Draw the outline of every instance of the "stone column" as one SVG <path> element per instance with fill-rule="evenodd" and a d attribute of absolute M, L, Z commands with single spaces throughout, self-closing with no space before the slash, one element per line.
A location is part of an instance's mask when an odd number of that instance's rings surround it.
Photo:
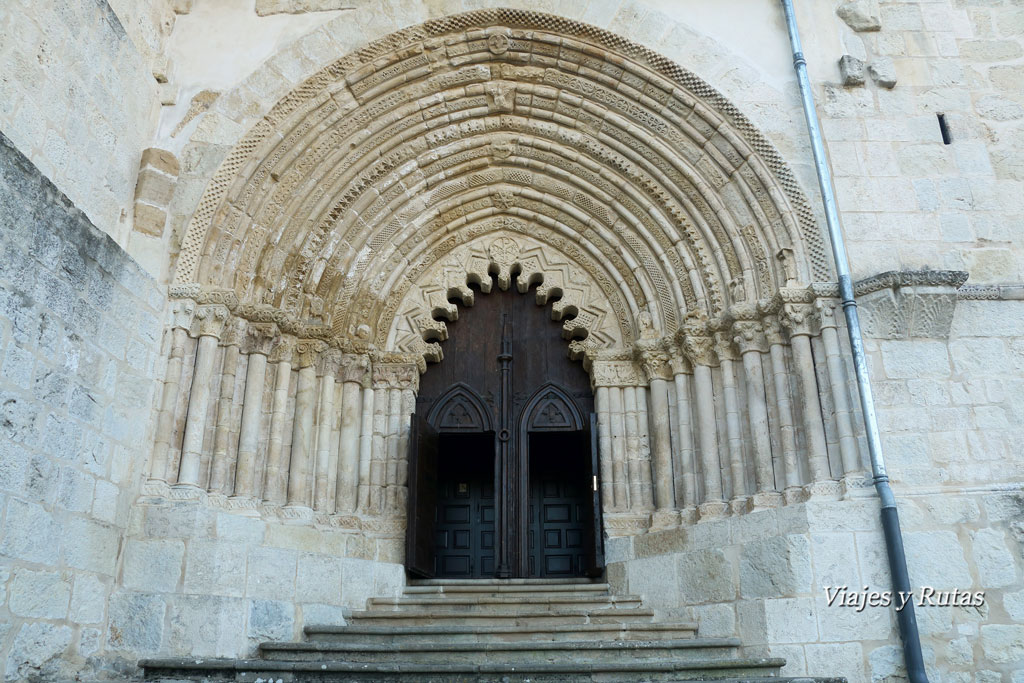
<path fill-rule="evenodd" d="M 819 299 L 817 303 L 820 319 L 822 340 L 825 350 L 828 374 L 834 402 L 841 460 L 843 465 L 844 476 L 862 472 L 864 467 L 861 461 L 856 438 L 854 433 L 851 403 L 848 391 L 847 375 L 842 358 L 836 318 L 836 309 L 833 303 Z"/>
<path fill-rule="evenodd" d="M 627 447 L 623 390 L 621 387 L 611 387 L 609 391 L 610 400 L 612 453 L 613 467 L 613 486 L 615 495 L 616 509 L 624 511 L 630 509 L 630 498 L 627 471 Z"/>
<path fill-rule="evenodd" d="M 287 473 L 284 467 L 283 444 L 283 436 L 287 418 L 286 411 L 291 375 L 291 363 L 295 345 L 295 339 L 291 337 L 281 337 L 272 352 L 271 361 L 276 363 L 275 382 L 272 400 L 272 408 L 265 473 L 264 499 L 270 503 L 281 504 L 285 502 L 287 479 Z"/>
<path fill-rule="evenodd" d="M 595 393 L 595 405 L 598 416 L 598 435 L 599 465 L 601 480 L 601 499 L 603 511 L 614 511 L 619 509 L 616 504 L 613 483 L 612 456 L 611 417 L 609 402 L 609 387 L 597 387 Z"/>
<path fill-rule="evenodd" d="M 333 478 L 336 486 L 337 465 L 332 469 L 331 429 L 334 416 L 335 379 L 338 373 L 341 357 L 341 350 L 329 349 L 320 354 L 318 366 L 320 377 L 320 395 L 317 426 L 315 480 L 314 481 L 314 510 L 331 514 L 334 510 L 335 497 L 330 490 L 330 483 Z M 335 450 L 334 457 L 338 455 Z"/>
<path fill-rule="evenodd" d="M 723 498 L 722 475 L 718 449 L 717 426 L 715 413 L 712 369 L 717 363 L 713 350 L 714 340 L 700 329 L 685 329 L 682 338 L 682 347 L 693 367 L 698 434 L 699 451 L 704 489 L 703 500 L 698 507 L 698 513 L 701 518 L 710 518 L 724 515 L 728 507 Z"/>
<path fill-rule="evenodd" d="M 801 395 L 802 415 L 809 466 L 812 483 L 831 480 L 827 456 L 827 448 L 810 339 L 814 331 L 815 324 L 814 305 L 809 303 L 790 303 L 783 306 L 782 315 L 782 322 L 789 329 L 795 368 Z"/>
<path fill-rule="evenodd" d="M 794 421 L 790 396 L 789 375 L 786 365 L 785 352 L 785 340 L 778 320 L 774 318 L 766 318 L 763 324 L 770 355 L 776 406 L 779 416 L 779 433 L 784 465 L 784 494 L 787 504 L 801 500 L 803 494 L 800 484 L 801 477 L 797 457 Z"/>
<path fill-rule="evenodd" d="M 381 510 L 389 516 L 399 516 L 403 511 L 407 493 L 403 482 L 407 479 L 407 472 L 401 470 L 407 467 L 407 454 L 401 451 L 402 432 L 408 422 L 408 416 L 403 414 L 403 392 L 413 392 L 418 385 L 419 370 L 416 364 L 410 359 L 400 355 L 388 356 L 389 362 L 375 363 L 373 367 L 373 384 L 379 399 L 383 401 L 381 415 L 378 421 L 378 407 L 375 402 L 374 415 L 374 460 L 378 459 L 377 450 L 377 432 L 379 427 L 382 439 L 381 462 Z M 376 481 L 371 464 L 371 482 Z"/>
<path fill-rule="evenodd" d="M 255 477 L 263 410 L 263 404 L 267 359 L 274 340 L 280 334 L 277 326 L 272 323 L 250 324 L 247 328 L 245 343 L 248 357 L 238 447 L 234 492 L 234 497 L 250 499 L 257 495 Z"/>
<path fill-rule="evenodd" d="M 639 467 L 640 487 L 644 511 L 651 511 L 655 510 L 652 476 L 651 442 L 647 390 L 645 386 L 635 387 L 637 406 L 639 453 Z"/>
<path fill-rule="evenodd" d="M 676 350 L 670 361 L 676 395 L 677 417 L 679 442 L 673 452 L 674 461 L 673 465 L 675 490 L 678 506 L 684 509 L 683 521 L 693 521 L 697 505 L 696 492 L 693 434 L 691 423 L 691 406 L 690 387 L 692 376 L 692 368 L 680 351 Z"/>
<path fill-rule="evenodd" d="M 292 429 L 291 454 L 288 471 L 287 504 L 293 508 L 311 508 L 310 453 L 312 449 L 314 415 L 316 408 L 316 370 L 315 365 L 322 343 L 314 340 L 301 340 L 296 346 L 295 359 L 299 368 Z"/>
<path fill-rule="evenodd" d="M 648 415 L 651 435 L 651 447 L 653 458 L 653 489 L 656 512 L 652 522 L 653 527 L 673 526 L 679 522 L 676 507 L 672 466 L 671 435 L 669 404 L 669 384 L 670 370 L 667 353 L 660 349 L 649 348 L 641 354 L 641 366 L 650 388 L 650 410 Z"/>
<path fill-rule="evenodd" d="M 747 506 L 747 496 L 745 470 L 743 460 L 743 445 L 736 385 L 735 363 L 737 356 L 732 346 L 729 334 L 720 332 L 716 336 L 716 353 L 719 359 L 722 377 L 727 443 L 729 458 L 729 469 L 732 486 L 732 498 L 730 504 L 734 512 L 744 512 Z"/>
<path fill-rule="evenodd" d="M 355 512 L 358 497 L 360 458 L 360 430 L 362 415 L 362 387 L 369 379 L 368 372 L 369 364 L 367 356 L 347 354 L 342 357 L 341 371 L 342 390 L 341 427 L 338 461 L 339 465 L 336 504 L 337 511 L 345 513 Z"/>
<path fill-rule="evenodd" d="M 409 387 L 401 389 L 401 395 L 398 448 L 398 463 L 396 501 L 396 508 L 401 515 L 407 510 L 408 491 L 408 485 L 410 418 L 415 411 L 416 389 Z M 418 371 L 415 376 L 418 382 Z"/>
<path fill-rule="evenodd" d="M 234 319 L 226 326 L 222 341 L 224 349 L 219 396 L 217 406 L 217 417 L 208 490 L 214 493 L 229 494 L 231 462 L 228 451 L 234 411 L 234 395 L 237 369 L 244 326 L 244 320 Z"/>
<path fill-rule="evenodd" d="M 205 305 L 199 307 L 195 316 L 198 323 L 199 340 L 186 420 L 178 482 L 183 485 L 200 486 L 202 453 L 209 409 L 210 385 L 220 337 L 229 314 L 228 307 L 221 305 Z"/>
<path fill-rule="evenodd" d="M 376 401 L 376 393 L 372 386 L 372 380 L 368 379 L 362 390 L 362 407 L 359 446 L 358 511 L 365 514 L 371 514 L 371 464 L 373 453 L 374 406 Z"/>
<path fill-rule="evenodd" d="M 179 300 L 174 302 L 172 309 L 171 341 L 165 379 L 161 395 L 160 412 L 158 419 L 150 468 L 150 479 L 162 482 L 167 482 L 168 455 L 174 430 L 175 407 L 178 399 L 185 345 L 195 309 L 195 303 L 190 300 Z"/>
<path fill-rule="evenodd" d="M 760 323 L 753 321 L 736 321 L 733 326 L 733 338 L 742 358 L 747 401 L 747 409 L 752 449 L 756 490 L 751 501 L 754 509 L 776 506 L 782 501 L 776 489 L 772 459 L 770 430 L 762 356 L 769 349 Z"/>

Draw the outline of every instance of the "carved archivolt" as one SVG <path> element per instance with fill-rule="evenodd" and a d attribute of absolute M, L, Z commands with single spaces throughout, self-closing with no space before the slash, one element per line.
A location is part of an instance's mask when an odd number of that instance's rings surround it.
<path fill-rule="evenodd" d="M 630 330 L 621 328 L 618 313 L 625 319 L 626 310 L 619 301 L 615 307 L 588 270 L 547 245 L 526 237 L 506 235 L 481 239 L 450 252 L 445 258 L 424 271 L 402 299 L 386 337 L 386 347 L 401 352 L 422 354 L 428 361 L 437 362 L 444 356 L 439 342 L 448 337 L 443 319 L 454 320 L 458 319 L 458 308 L 453 299 L 467 306 L 473 305 L 475 293 L 469 285 L 476 284 L 484 294 L 492 289 L 492 273 L 499 288 L 508 289 L 514 281 L 519 293 L 526 293 L 533 287 L 538 305 L 551 305 L 552 318 L 563 321 L 563 336 L 569 339 L 572 357 L 580 359 L 587 350 L 620 346 L 632 336 Z"/>
<path fill-rule="evenodd" d="M 606 299 L 627 302 L 632 316 L 648 310 L 659 333 L 672 335 L 690 310 L 721 316 L 734 302 L 764 299 L 789 282 L 827 279 L 828 269 L 822 238 L 806 200 L 779 155 L 739 111 L 698 78 L 647 49 L 585 24 L 525 10 L 483 10 L 440 19 L 391 35 L 325 67 L 284 98 L 242 138 L 213 178 L 183 237 L 174 282 L 231 291 L 242 303 L 271 305 L 290 317 L 354 339 L 379 340 L 388 335 L 418 263 L 427 269 L 476 236 L 470 232 L 488 218 L 515 220 L 548 232 L 544 240 L 587 269 L 585 262 L 554 243 L 556 237 L 601 265 L 619 293 Z"/>

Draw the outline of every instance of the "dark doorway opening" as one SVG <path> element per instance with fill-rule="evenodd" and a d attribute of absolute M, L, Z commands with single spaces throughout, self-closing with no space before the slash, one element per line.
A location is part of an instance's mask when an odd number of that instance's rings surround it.
<path fill-rule="evenodd" d="M 435 530 L 435 575 L 444 578 L 485 578 L 494 576 L 495 532 L 494 442 L 494 433 L 462 434 L 441 433 L 439 437 L 438 485 Z"/>
<path fill-rule="evenodd" d="M 529 548 L 529 573 L 531 577 L 551 578 L 585 576 L 590 569 L 592 528 L 594 517 L 589 489 L 588 472 L 590 468 L 589 444 L 584 440 L 585 432 L 553 432 L 529 434 L 530 471 Z"/>

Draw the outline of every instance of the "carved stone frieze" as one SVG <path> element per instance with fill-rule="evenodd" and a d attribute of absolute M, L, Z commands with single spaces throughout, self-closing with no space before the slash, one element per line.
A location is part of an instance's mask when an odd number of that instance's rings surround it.
<path fill-rule="evenodd" d="M 372 366 L 372 387 L 379 388 L 410 389 L 418 391 L 420 370 L 414 362 L 398 363 L 382 363 L 374 362 Z"/>
<path fill-rule="evenodd" d="M 915 337 L 948 338 L 957 301 L 960 297 L 958 291 L 967 279 L 967 273 L 962 271 L 894 271 L 880 274 L 857 282 L 854 287 L 858 297 L 858 309 L 864 334 L 869 337 L 884 339 L 897 339 Z"/>
<path fill-rule="evenodd" d="M 596 387 L 639 386 L 645 383 L 635 363 L 630 360 L 594 360 L 591 364 L 590 368 L 592 384 Z"/>

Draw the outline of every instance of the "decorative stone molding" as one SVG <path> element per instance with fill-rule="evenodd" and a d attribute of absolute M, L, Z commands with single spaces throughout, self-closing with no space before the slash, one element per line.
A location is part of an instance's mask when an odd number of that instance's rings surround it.
<path fill-rule="evenodd" d="M 382 363 L 374 362 L 372 366 L 372 386 L 376 388 L 405 389 L 418 390 L 419 384 L 419 369 L 415 362 L 396 363 L 392 362 Z"/>
<path fill-rule="evenodd" d="M 1018 284 L 1008 284 L 1004 285 L 965 285 L 959 288 L 957 292 L 959 300 L 1024 300 L 1024 285 Z"/>
<path fill-rule="evenodd" d="M 899 339 L 915 337 L 948 338 L 958 297 L 958 291 L 969 275 L 962 271 L 890 271 L 858 281 L 855 286 L 863 331 L 866 336 L 881 339 Z"/>
<path fill-rule="evenodd" d="M 631 360 L 593 360 L 590 366 L 591 380 L 594 387 L 615 387 L 638 386 L 644 383 L 640 373 L 637 368 L 636 363 Z"/>

